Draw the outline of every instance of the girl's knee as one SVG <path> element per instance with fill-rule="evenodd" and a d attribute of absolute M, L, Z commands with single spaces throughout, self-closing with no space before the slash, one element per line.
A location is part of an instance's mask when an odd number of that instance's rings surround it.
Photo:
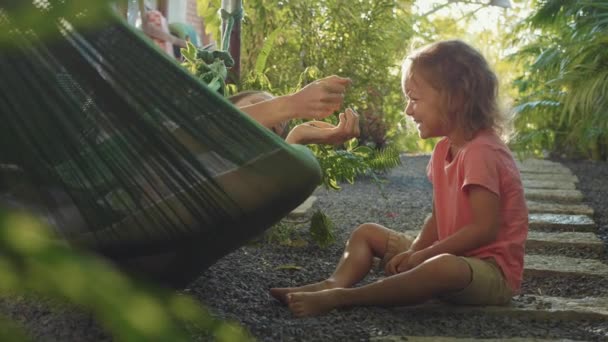
<path fill-rule="evenodd" d="M 373 251 L 374 256 L 380 256 L 384 255 L 388 240 L 389 235 L 388 234 L 389 230 L 375 223 L 365 223 L 355 228 L 346 244 L 365 244 Z"/>
<path fill-rule="evenodd" d="M 377 234 L 377 225 L 376 225 L 372 223 L 364 223 L 355 228 L 351 234 L 351 239 L 353 238 L 360 239 L 358 238 L 366 239 L 371 236 Z"/>
<path fill-rule="evenodd" d="M 461 281 L 470 281 L 471 270 L 466 261 L 459 257 L 452 254 L 445 253 L 438 255 L 427 260 L 422 265 L 428 267 L 433 272 L 435 272 L 445 278 L 446 281 L 454 280 Z"/>

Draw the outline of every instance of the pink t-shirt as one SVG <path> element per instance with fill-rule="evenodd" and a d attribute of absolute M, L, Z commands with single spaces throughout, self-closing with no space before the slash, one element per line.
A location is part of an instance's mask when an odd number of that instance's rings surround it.
<path fill-rule="evenodd" d="M 427 174 L 433 186 L 435 213 L 439 242 L 472 222 L 472 212 L 468 199 L 467 185 L 479 185 L 498 195 L 500 199 L 500 228 L 496 240 L 490 244 L 465 253 L 465 256 L 480 258 L 493 257 L 501 269 L 511 289 L 516 292 L 520 289 L 523 270 L 524 247 L 528 231 L 528 213 L 519 171 L 507 146 L 493 132 L 484 130 L 480 132 L 459 151 L 450 162 L 449 157 L 450 144 L 447 138 L 440 140 L 434 150 L 427 168 Z"/>

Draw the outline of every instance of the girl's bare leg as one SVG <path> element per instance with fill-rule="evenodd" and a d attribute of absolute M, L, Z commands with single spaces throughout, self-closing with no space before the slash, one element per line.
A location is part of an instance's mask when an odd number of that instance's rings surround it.
<path fill-rule="evenodd" d="M 356 288 L 339 288 L 327 289 L 315 292 L 292 292 L 286 295 L 290 310 L 297 316 L 308 316 L 321 314 L 338 307 L 353 306 L 367 306 L 371 305 L 388 306 L 415 305 L 424 302 L 440 294 L 463 289 L 470 283 L 472 274 L 467 263 L 458 257 L 447 254 L 443 254 L 430 259 L 411 270 L 385 278 L 371 284 Z"/>
<path fill-rule="evenodd" d="M 300 292 L 312 292 L 336 288 L 349 287 L 356 283 L 365 277 L 372 267 L 374 256 L 381 257 L 385 254 L 388 238 L 390 230 L 380 225 L 372 223 L 367 223 L 361 225 L 354 230 L 346 244 L 344 252 L 334 272 L 328 279 L 318 282 L 298 287 L 278 288 L 271 288 L 270 292 L 273 297 L 284 303 L 287 303 L 286 297 L 289 293 Z"/>

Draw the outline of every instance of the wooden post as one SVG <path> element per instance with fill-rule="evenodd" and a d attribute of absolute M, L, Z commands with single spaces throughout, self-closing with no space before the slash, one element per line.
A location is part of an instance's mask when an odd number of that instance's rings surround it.
<path fill-rule="evenodd" d="M 233 67 L 231 68 L 227 82 L 234 84 L 238 84 L 240 77 L 240 58 L 241 36 L 241 17 L 238 17 L 234 22 L 229 40 L 229 51 L 235 63 Z M 221 9 L 227 13 L 232 14 L 242 11 L 242 0 L 222 0 L 221 5 Z M 222 20 L 222 33 L 224 33 L 227 24 L 225 20 Z M 224 37 L 222 37 L 220 41 L 224 42 Z"/>

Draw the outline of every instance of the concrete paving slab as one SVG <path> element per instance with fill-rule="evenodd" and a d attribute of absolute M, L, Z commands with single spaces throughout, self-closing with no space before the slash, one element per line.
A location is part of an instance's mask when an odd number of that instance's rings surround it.
<path fill-rule="evenodd" d="M 292 218 L 301 217 L 307 214 L 312 207 L 317 198 L 316 196 L 310 196 L 301 204 L 291 212 L 291 213 L 287 215 Z"/>
<path fill-rule="evenodd" d="M 588 215 L 574 215 L 552 214 L 529 214 L 529 230 L 556 231 L 587 232 L 593 232 L 597 230 L 597 225 Z"/>
<path fill-rule="evenodd" d="M 527 206 L 530 213 L 562 214 L 579 215 L 586 215 L 592 217 L 594 213 L 594 209 L 584 204 L 564 204 L 560 203 L 540 202 L 529 200 L 527 202 Z"/>
<path fill-rule="evenodd" d="M 524 165 L 525 166 L 543 166 L 548 167 L 558 165 L 563 165 L 560 163 L 555 161 L 547 160 L 549 159 L 531 158 L 518 158 L 515 154 L 514 158 L 518 166 Z"/>
<path fill-rule="evenodd" d="M 550 256 L 542 255 L 529 254 L 525 256 L 524 263 L 524 277 L 528 276 L 532 276 L 536 277 L 551 274 L 590 275 L 608 277 L 608 265 L 599 260 L 593 259 L 584 259 L 553 255 Z M 606 309 L 608 312 L 608 305 Z"/>
<path fill-rule="evenodd" d="M 594 233 L 584 232 L 552 232 L 530 231 L 526 243 L 526 250 L 540 250 L 545 249 L 549 250 L 556 249 L 570 249 L 580 251 L 582 255 L 587 254 L 595 256 L 600 255 L 604 252 L 605 248 L 604 242 Z"/>
<path fill-rule="evenodd" d="M 523 319 L 548 320 L 577 321 L 598 321 L 605 322 L 608 318 L 608 298 L 602 297 L 588 297 L 576 299 L 533 295 L 517 296 L 510 305 L 504 306 L 459 306 L 435 301 L 416 306 L 395 308 L 396 311 L 400 311 L 413 313 L 418 312 L 429 312 L 457 314 L 467 315 L 476 314 L 498 317 L 511 317 Z"/>
<path fill-rule="evenodd" d="M 569 182 L 576 183 L 580 181 L 576 175 L 554 174 L 531 173 L 525 172 L 520 171 L 522 180 L 528 180 L 532 181 L 533 180 L 546 181 Z"/>
<path fill-rule="evenodd" d="M 576 204 L 580 204 L 583 199 L 582 193 L 578 190 L 566 190 L 538 189 L 534 189 L 524 188 L 525 198 L 528 200 L 533 200 L 538 201 L 563 203 Z"/>
<path fill-rule="evenodd" d="M 475 342 L 576 342 L 576 340 L 566 339 L 550 339 L 528 338 L 477 338 L 469 337 L 463 338 L 439 336 L 394 336 L 386 336 L 370 337 L 370 341 L 379 342 L 451 342 L 466 342 L 470 341 Z"/>
<path fill-rule="evenodd" d="M 572 171 L 566 167 L 560 164 L 546 165 L 535 165 L 527 163 L 518 163 L 518 169 L 522 172 L 532 173 L 551 174 L 569 175 L 573 175 Z"/>
<path fill-rule="evenodd" d="M 575 190 L 577 185 L 573 182 L 567 182 L 548 180 L 529 180 L 527 179 L 522 181 L 524 188 L 531 189 L 553 189 L 558 190 L 556 189 L 569 190 Z"/>

